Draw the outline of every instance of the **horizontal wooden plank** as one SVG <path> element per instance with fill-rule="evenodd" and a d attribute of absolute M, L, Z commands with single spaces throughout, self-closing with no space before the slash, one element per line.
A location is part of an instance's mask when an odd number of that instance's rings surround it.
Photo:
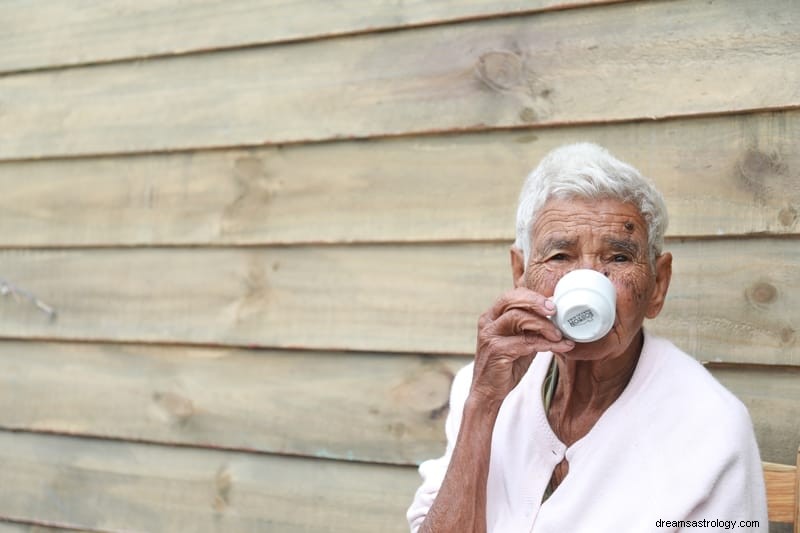
<path fill-rule="evenodd" d="M 41 520 L 60 525 L 119 531 L 155 531 L 232 532 L 277 531 L 288 533 L 333 532 L 398 532 L 407 530 L 403 516 L 419 480 L 412 467 L 398 467 L 205 450 L 16 433 L 0 432 L 0 464 L 4 479 L 0 509 L 0 517 Z"/>
<path fill-rule="evenodd" d="M 448 393 L 454 373 L 468 361 L 464 358 L 400 357 L 391 355 L 252 351 L 142 346 L 0 342 L 0 427 L 158 442 L 398 464 L 417 464 L 443 450 L 443 423 L 448 411 Z"/>
<path fill-rule="evenodd" d="M 114 249 L 0 252 L 0 261 L 5 279 L 39 298 L 59 312 L 54 321 L 30 302 L 0 299 L 0 336 L 7 338 L 41 338 L 190 343 L 295 348 L 471 354 L 474 349 L 477 318 L 511 283 L 507 244 L 454 244 L 450 245 L 284 247 L 241 249 Z M 800 247 L 794 239 L 757 239 L 670 243 L 676 261 L 667 307 L 651 328 L 671 338 L 702 360 L 775 364 L 800 364 L 798 345 L 800 281 L 796 274 L 800 259 Z"/>
<path fill-rule="evenodd" d="M 265 144 L 491 128 L 549 126 L 566 123 L 628 120 L 669 116 L 797 107 L 800 103 L 800 70 L 787 67 L 800 62 L 800 13 L 793 0 L 770 0 L 754 4 L 750 0 L 704 3 L 686 1 L 629 3 L 454 25 L 238 51 L 0 77 L 0 159 L 10 159 Z"/>
<path fill-rule="evenodd" d="M 651 176 L 665 194 L 671 215 L 669 235 L 680 237 L 761 233 L 792 234 L 800 233 L 800 153 L 794 148 L 800 144 L 800 111 L 605 126 L 544 129 L 535 135 L 503 132 L 469 135 L 413 138 L 241 150 L 82 159 L 24 161 L 0 163 L 0 228 L 0 245 L 12 246 L 256 244 L 373 241 L 427 241 L 513 238 L 516 199 L 525 176 L 548 150 L 562 144 L 591 138 Z"/>
<path fill-rule="evenodd" d="M 24 70 L 202 51 L 264 44 L 454 21 L 472 18 L 605 3 L 610 0 L 582 0 L 570 2 L 559 0 L 405 0 L 400 4 L 391 0 L 378 0 L 349 6 L 342 4 L 334 6 L 327 0 L 306 0 L 290 2 L 283 0 L 235 0 L 222 3 L 211 0 L 199 0 L 179 5 L 169 0 L 146 0 L 137 2 L 109 1 L 99 3 L 88 0 L 58 0 L 34 4 L 18 1 L 0 2 L 0 49 L 5 50 L 0 60 L 0 72 Z"/>
<path fill-rule="evenodd" d="M 30 292 L 59 311 L 54 322 L 34 306 L 8 298 L 0 299 L 0 335 L 7 337 L 32 337 L 209 343 L 272 347 L 375 350 L 380 351 L 447 351 L 455 347 L 472 350 L 476 312 L 489 304 L 508 283 L 506 246 L 413 246 L 397 248 L 389 246 L 282 247 L 261 249 L 114 249 L 0 252 L 4 279 Z"/>
<path fill-rule="evenodd" d="M 716 378 L 744 402 L 750 412 L 763 461 L 792 465 L 796 464 L 796 457 L 800 442 L 800 367 L 793 368 L 787 367 L 773 368 L 742 366 L 726 366 L 719 368 L 712 365 L 709 369 Z"/>
<path fill-rule="evenodd" d="M 680 347 L 704 361 L 800 365 L 800 326 L 800 309 L 796 304 L 800 295 L 800 278 L 796 275 L 800 257 L 800 247 L 796 240 L 764 239 L 740 241 L 734 240 L 673 243 L 668 246 L 674 254 L 673 275 L 666 307 L 659 318 L 651 323 L 651 330 L 675 341 Z"/>
<path fill-rule="evenodd" d="M 0 428 L 61 433 L 143 441 L 400 464 L 415 464 L 441 454 L 444 447 L 443 423 L 448 411 L 448 394 L 453 374 L 471 359 L 459 357 L 400 357 L 395 355 L 249 351 L 194 348 L 16 342 L 0 342 Z M 790 463 L 800 443 L 800 426 L 796 412 L 800 403 L 800 369 L 712 365 L 711 372 L 749 407 L 764 461 Z"/>

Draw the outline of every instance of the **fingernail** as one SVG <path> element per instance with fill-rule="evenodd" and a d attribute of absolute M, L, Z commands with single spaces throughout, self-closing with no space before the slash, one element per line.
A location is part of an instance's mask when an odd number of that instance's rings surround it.
<path fill-rule="evenodd" d="M 545 302 L 545 308 L 550 311 L 554 311 L 555 309 L 555 305 L 553 301 L 549 299 L 548 298 Z"/>

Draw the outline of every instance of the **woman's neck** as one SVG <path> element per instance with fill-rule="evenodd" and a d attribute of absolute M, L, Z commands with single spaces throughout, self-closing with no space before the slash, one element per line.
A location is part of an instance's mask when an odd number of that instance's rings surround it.
<path fill-rule="evenodd" d="M 555 354 L 558 370 L 558 380 L 555 392 L 548 414 L 548 419 L 552 428 L 561 441 L 569 446 L 587 434 L 607 408 L 620 396 L 630 380 L 636 367 L 643 343 L 643 334 L 641 330 L 627 350 L 618 356 L 596 361 L 570 359 L 568 355 Z"/>

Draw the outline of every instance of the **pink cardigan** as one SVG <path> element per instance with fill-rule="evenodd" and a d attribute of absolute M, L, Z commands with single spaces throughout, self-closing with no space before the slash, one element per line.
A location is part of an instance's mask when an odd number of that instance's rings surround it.
<path fill-rule="evenodd" d="M 640 360 L 628 386 L 585 437 L 568 448 L 558 440 L 547 421 L 541 399 L 541 385 L 553 354 L 539 353 L 525 376 L 503 403 L 494 430 L 487 487 L 487 533 L 565 533 L 703 531 L 767 532 L 768 526 L 762 468 L 750 418 L 744 405 L 709 374 L 699 363 L 666 340 L 646 334 Z M 411 533 L 416 533 L 438 492 L 457 436 L 463 407 L 471 382 L 472 364 L 458 372 L 451 389 L 450 410 L 446 423 L 447 447 L 443 457 L 423 462 L 418 468 L 423 480 L 407 513 Z M 569 463 L 569 474 L 544 504 L 540 500 L 554 468 L 565 456 Z"/>

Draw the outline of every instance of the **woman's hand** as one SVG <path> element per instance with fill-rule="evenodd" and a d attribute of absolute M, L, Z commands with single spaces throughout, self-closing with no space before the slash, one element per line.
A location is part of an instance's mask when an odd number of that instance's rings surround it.
<path fill-rule="evenodd" d="M 537 352 L 549 351 L 566 352 L 574 348 L 574 342 L 564 338 L 561 332 L 549 319 L 556 311 L 552 301 L 540 294 L 525 288 L 515 288 L 502 295 L 493 306 L 480 317 L 478 327 L 478 337 L 471 393 L 472 400 L 498 406 L 519 382 L 527 370 Z"/>
<path fill-rule="evenodd" d="M 540 294 L 524 288 L 517 288 L 506 293 L 486 312 L 479 318 L 478 339 L 471 390 L 464 406 L 458 433 L 448 468 L 437 495 L 420 529 L 420 533 L 466 532 L 481 533 L 486 531 L 486 497 L 493 431 L 499 409 L 507 394 L 519 383 L 537 352 L 550 350 L 564 353 L 575 347 L 572 342 L 562 338 L 562 334 L 547 317 L 556 312 L 552 302 Z"/>

